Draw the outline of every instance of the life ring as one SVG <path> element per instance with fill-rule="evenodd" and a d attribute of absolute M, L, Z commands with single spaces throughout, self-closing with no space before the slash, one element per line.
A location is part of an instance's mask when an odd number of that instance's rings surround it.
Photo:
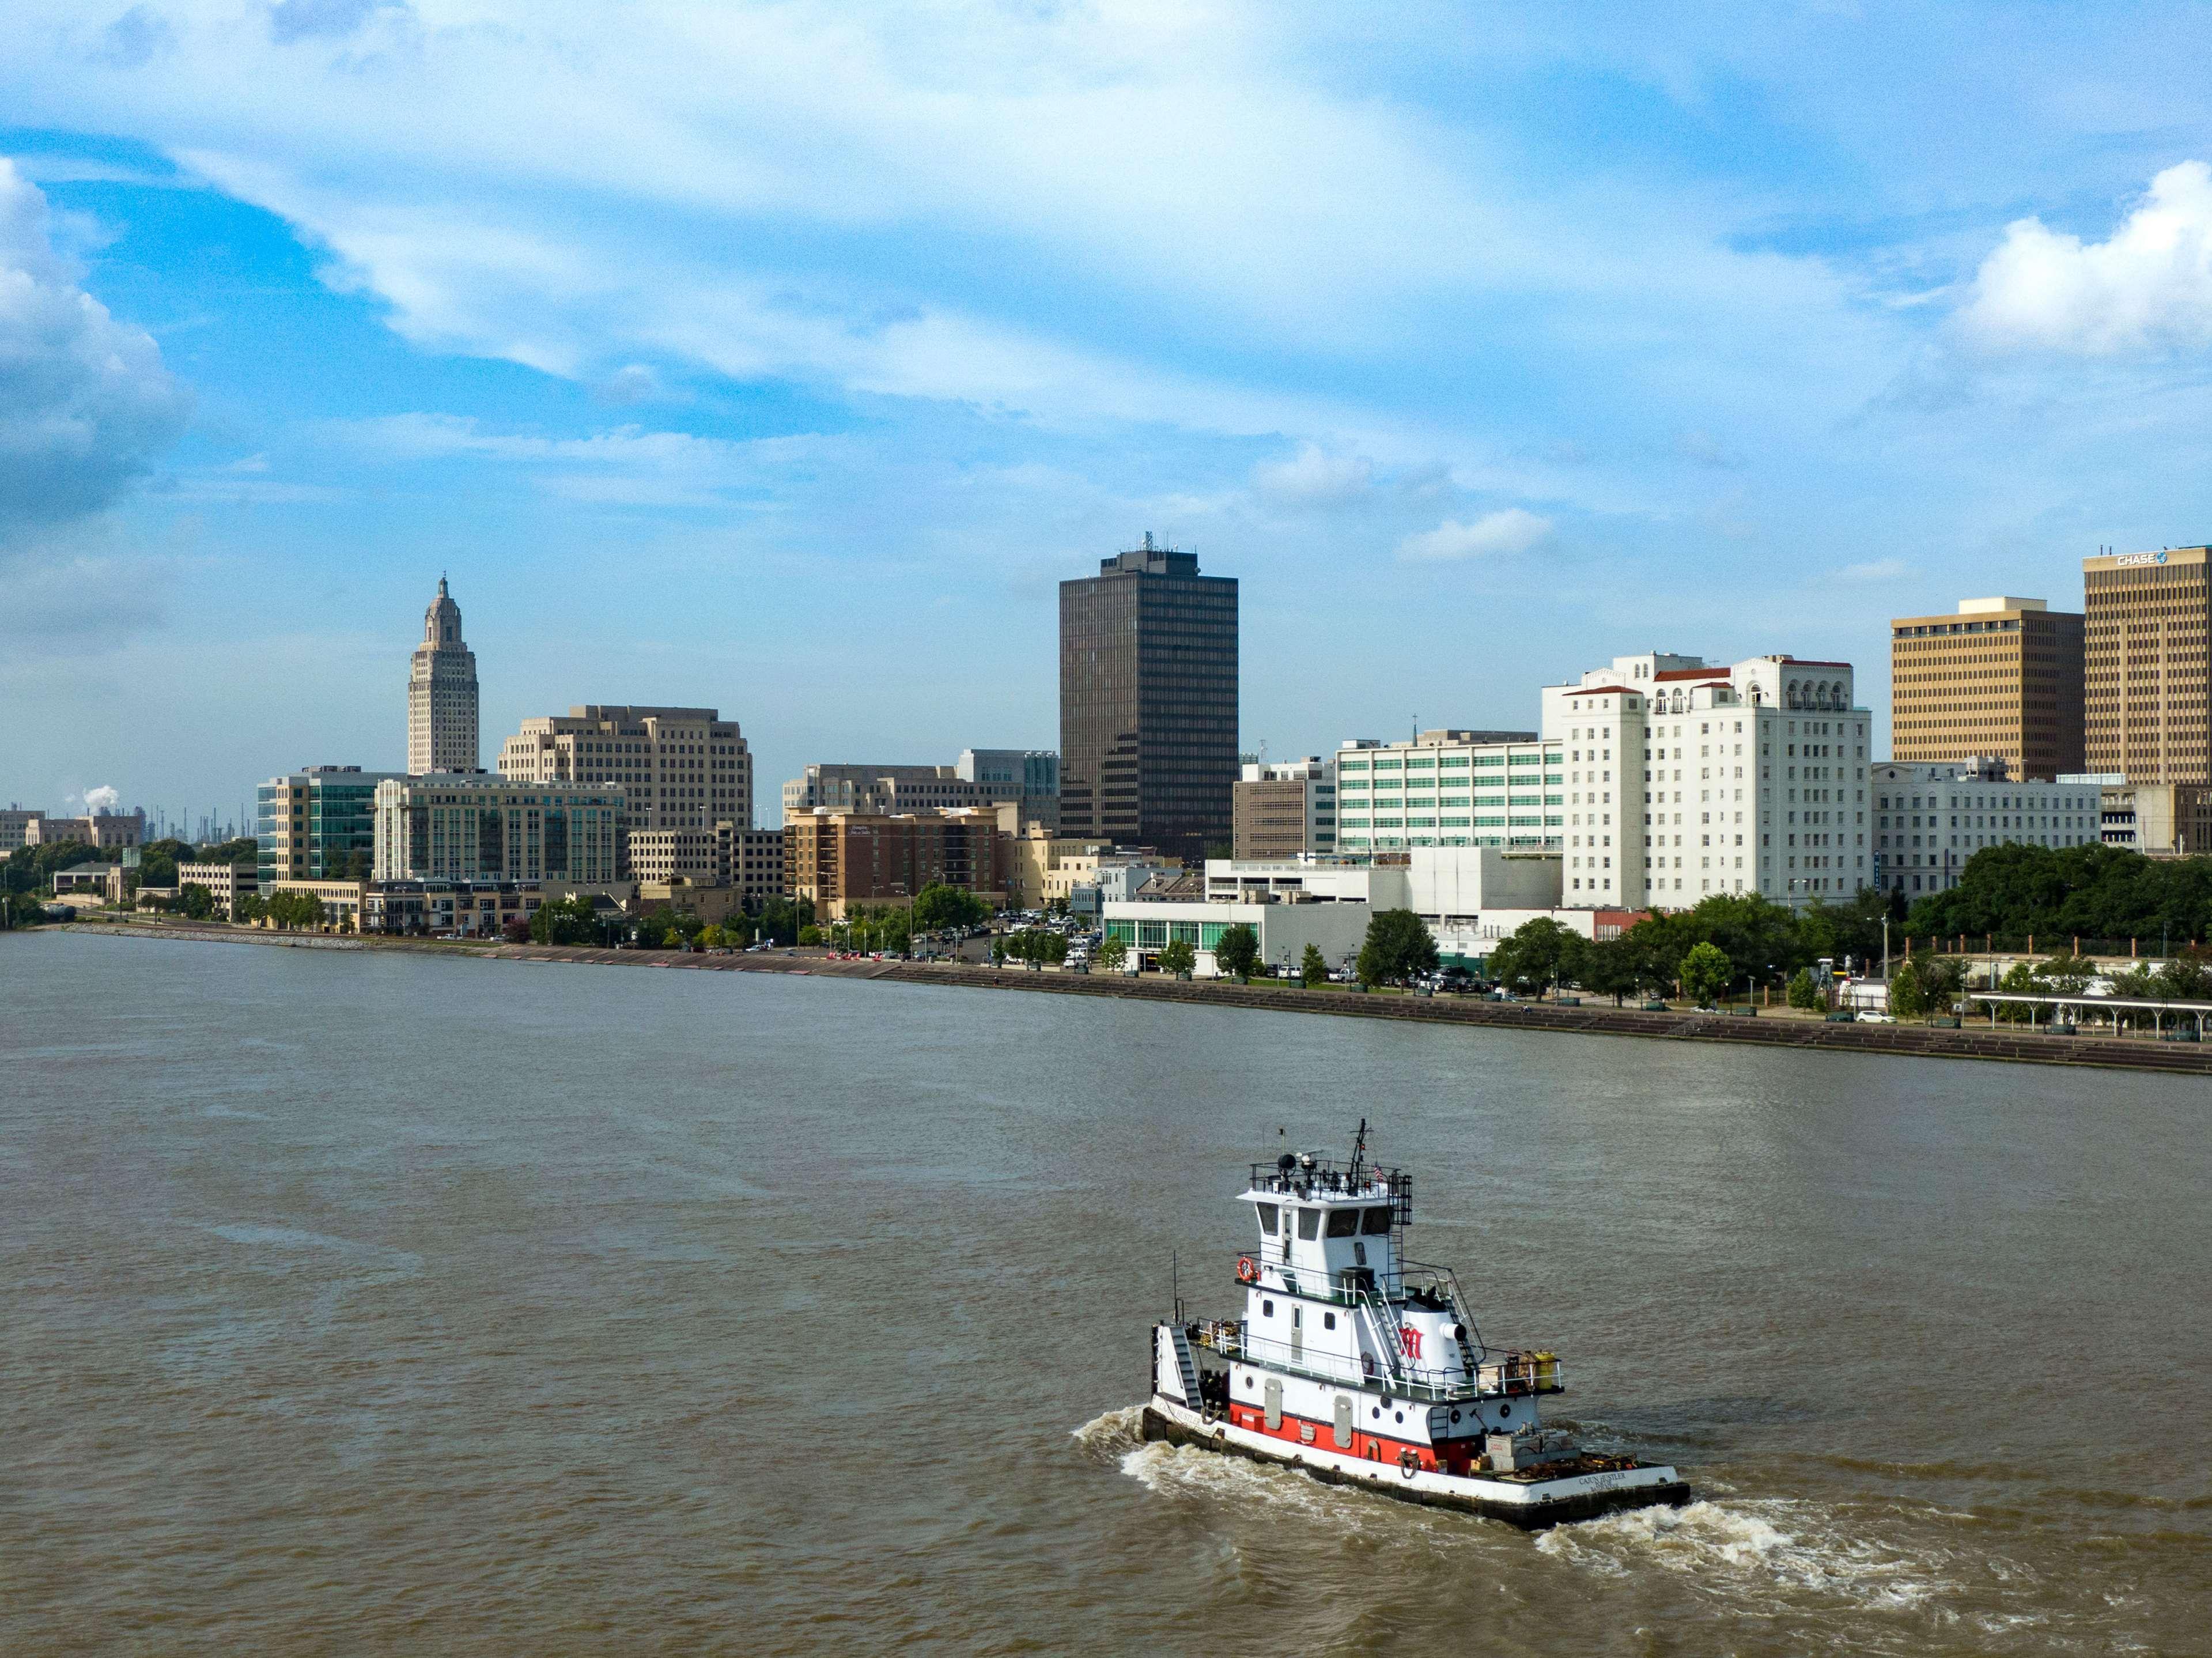
<path fill-rule="evenodd" d="M 1404 1478 L 1408 1481 L 1413 1480 L 1419 1465 L 1418 1454 L 1410 1447 L 1401 1451 L 1398 1461 Z"/>
<path fill-rule="evenodd" d="M 1257 1281 L 1259 1271 L 1257 1265 L 1250 1257 L 1240 1257 L 1237 1270 L 1237 1276 L 1240 1281 L 1249 1283 Z"/>

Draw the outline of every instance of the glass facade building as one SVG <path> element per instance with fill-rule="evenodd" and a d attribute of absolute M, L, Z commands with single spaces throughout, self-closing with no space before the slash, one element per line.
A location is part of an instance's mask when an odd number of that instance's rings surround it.
<path fill-rule="evenodd" d="M 378 783 L 398 774 L 365 771 L 358 766 L 315 766 L 268 780 L 257 789 L 257 882 L 264 896 L 275 881 L 368 880 L 373 867 L 375 820 L 374 795 Z"/>
<path fill-rule="evenodd" d="M 1233 838 L 1233 789 L 1238 777 L 1238 596 L 1236 579 L 1201 576 L 1195 556 L 1154 546 L 1148 533 L 1141 547 L 1102 560 L 1100 575 L 1060 584 L 1060 834 L 1149 847 L 1194 862 Z"/>

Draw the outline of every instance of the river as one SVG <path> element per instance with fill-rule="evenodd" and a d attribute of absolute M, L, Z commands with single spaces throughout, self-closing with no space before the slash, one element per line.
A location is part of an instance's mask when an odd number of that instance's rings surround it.
<path fill-rule="evenodd" d="M 1391 1023 L 761 974 L 710 974 L 29 934 L 0 945 L 0 1652 L 1156 1653 L 1201 1645 L 1309 1653 L 2181 1653 L 2212 1648 L 2212 1163 L 2202 1080 Z M 1194 1312 L 1232 1313 L 1243 1165 L 1285 1144 L 1345 1150 L 1364 1114 L 1382 1155 L 1415 1172 L 1414 1254 L 1456 1267 L 1487 1334 L 1559 1350 L 1571 1390 L 1548 1414 L 1682 1467 L 1697 1503 L 1530 1535 L 1199 1453 L 1139 1444 L 1131 1430 L 1175 1257 Z"/>

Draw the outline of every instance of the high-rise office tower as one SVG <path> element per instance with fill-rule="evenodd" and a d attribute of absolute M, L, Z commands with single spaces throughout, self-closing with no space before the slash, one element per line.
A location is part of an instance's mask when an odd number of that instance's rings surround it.
<path fill-rule="evenodd" d="M 1233 837 L 1232 794 L 1238 774 L 1238 601 L 1236 579 L 1200 575 L 1196 556 L 1156 546 L 1148 532 L 1140 547 L 1101 560 L 1100 574 L 1060 585 L 1060 833 L 1158 849 L 1192 860 Z"/>
<path fill-rule="evenodd" d="M 2002 757 L 2014 778 L 2046 781 L 2084 770 L 2084 617 L 2051 610 L 2040 599 L 1995 597 L 1962 600 L 1955 614 L 1894 619 L 1892 623 L 1892 758 L 1899 762 L 1953 765 L 1976 756 Z"/>
<path fill-rule="evenodd" d="M 411 774 L 474 772 L 479 769 L 478 692 L 475 657 L 463 639 L 461 612 L 448 594 L 446 578 L 441 576 L 436 597 L 426 612 L 423 639 L 412 654 L 410 680 L 408 771 Z"/>
<path fill-rule="evenodd" d="M 2087 771 L 2120 776 L 2136 783 L 2202 785 L 2212 782 L 2212 550 L 2199 546 L 2085 558 Z"/>

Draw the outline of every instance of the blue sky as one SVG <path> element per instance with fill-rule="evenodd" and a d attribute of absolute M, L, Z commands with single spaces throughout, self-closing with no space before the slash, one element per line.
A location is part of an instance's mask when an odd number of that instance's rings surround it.
<path fill-rule="evenodd" d="M 1886 714 L 1886 618 L 2002 590 L 2078 605 L 2082 555 L 2206 539 L 2212 332 L 2212 143 L 2200 82 L 2212 24 L 2197 6 L 1578 6 L 1560 16 L 1480 6 L 587 4 L 564 0 L 12 0 L 0 25 L 0 798 L 58 808 L 100 785 L 141 803 L 228 808 L 280 769 L 403 759 L 405 661 L 439 573 L 449 574 L 479 658 L 487 761 L 522 717 L 590 700 L 715 704 L 744 723 L 771 823 L 775 783 L 809 759 L 951 760 L 963 746 L 1056 742 L 1055 584 L 1151 528 L 1243 582 L 1244 742 L 1282 756 L 1422 724 L 1533 725 L 1538 686 L 1627 650 L 1797 654 L 1857 661 L 1863 698 Z"/>

